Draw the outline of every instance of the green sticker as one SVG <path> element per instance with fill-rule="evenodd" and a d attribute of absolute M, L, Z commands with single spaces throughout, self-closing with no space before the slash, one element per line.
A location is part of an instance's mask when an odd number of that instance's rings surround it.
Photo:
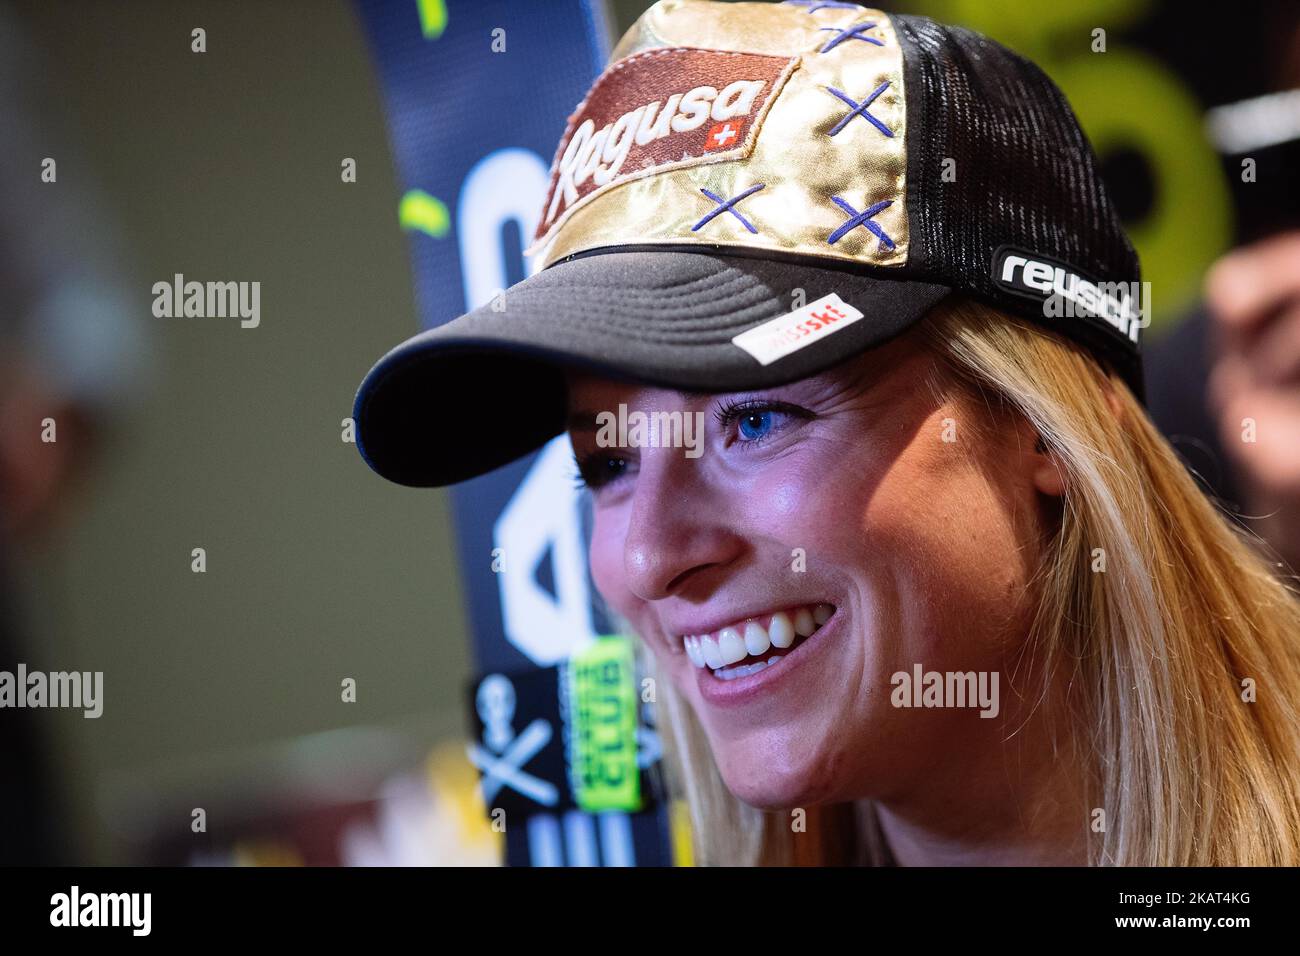
<path fill-rule="evenodd" d="M 417 0 L 417 6 L 422 34 L 426 39 L 435 40 L 439 38 L 446 29 L 448 17 L 445 0 Z"/>
<path fill-rule="evenodd" d="M 564 680 L 568 733 L 567 748 L 571 787 L 579 807 L 588 812 L 611 810 L 636 811 L 641 808 L 640 775 L 637 760 L 637 701 L 633 648 L 630 639 L 620 636 L 600 637 L 572 656 L 568 663 Z"/>
<path fill-rule="evenodd" d="M 436 238 L 441 238 L 447 235 L 450 229 L 450 215 L 444 203 L 435 197 L 421 190 L 411 190 L 404 194 L 400 202 L 398 214 L 401 229 L 419 231 Z"/>

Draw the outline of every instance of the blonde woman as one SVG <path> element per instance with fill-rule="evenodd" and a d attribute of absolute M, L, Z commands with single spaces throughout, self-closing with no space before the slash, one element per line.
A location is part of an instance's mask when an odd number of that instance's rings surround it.
<path fill-rule="evenodd" d="M 1124 384 L 1073 345 L 970 301 L 940 305 L 915 332 L 828 373 L 751 396 L 729 439 L 742 476 L 689 469 L 642 448 L 629 478 L 597 479 L 591 567 L 603 594 L 647 635 L 710 629 L 718 619 L 744 620 L 746 609 L 832 605 L 835 613 L 772 670 L 725 685 L 723 700 L 682 652 L 650 639 L 661 665 L 660 720 L 691 809 L 701 858 L 716 862 L 967 864 L 1291 865 L 1300 864 L 1300 617 L 1295 597 L 1204 498 Z M 1000 708 L 991 720 L 970 709 L 894 707 L 892 676 L 919 663 L 928 671 L 1001 674 Z M 580 378 L 574 392 L 583 407 L 616 399 L 637 408 L 663 402 L 654 391 Z M 783 573 L 796 547 L 807 548 L 810 568 L 801 578 Z M 956 422 L 960 441 L 942 442 L 945 421 Z M 795 807 L 806 808 L 807 833 L 795 829 Z M 617 470 L 598 455 L 588 472 Z M 589 435 L 575 431 L 575 447 L 591 448 Z M 711 399 L 728 408 L 736 395 Z"/>
<path fill-rule="evenodd" d="M 845 4 L 730 4 L 666 0 L 640 18 L 570 120 L 557 150 L 532 249 L 545 268 L 491 304 L 404 343 L 373 367 L 356 398 L 359 448 L 376 472 L 408 485 L 443 485 L 486 472 L 567 431 L 593 511 L 589 566 L 601 597 L 653 654 L 672 783 L 690 808 L 699 859 L 711 863 L 1300 865 L 1300 607 L 1291 584 L 1208 503 L 1144 413 L 1138 340 L 1149 314 L 1137 264 L 1068 103 L 1034 65 L 972 32 Z"/>

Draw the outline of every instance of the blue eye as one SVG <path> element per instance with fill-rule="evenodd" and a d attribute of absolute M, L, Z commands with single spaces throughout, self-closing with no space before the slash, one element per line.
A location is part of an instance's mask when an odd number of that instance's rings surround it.
<path fill-rule="evenodd" d="M 817 417 L 811 411 L 787 402 L 764 399 L 739 402 L 726 401 L 713 412 L 721 427 L 729 434 L 733 428 L 737 445 L 757 448 L 780 435 L 798 421 L 807 421 Z"/>
<path fill-rule="evenodd" d="M 759 441 L 768 435 L 773 425 L 773 413 L 769 410 L 753 411 L 741 414 L 737 420 L 738 431 L 741 437 L 747 441 Z"/>

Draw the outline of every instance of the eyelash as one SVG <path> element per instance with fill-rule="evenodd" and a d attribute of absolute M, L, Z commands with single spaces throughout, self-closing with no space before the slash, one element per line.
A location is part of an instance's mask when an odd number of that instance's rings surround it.
<path fill-rule="evenodd" d="M 713 417 L 725 431 L 731 429 L 741 419 L 751 414 L 766 412 L 773 412 L 790 417 L 806 419 L 812 416 L 807 410 L 785 402 L 761 399 L 751 399 L 738 401 L 726 400 L 715 410 Z M 748 448 L 752 448 L 765 444 L 781 429 L 777 428 L 765 437 L 738 443 Z"/>
<path fill-rule="evenodd" d="M 799 406 L 780 401 L 761 399 L 725 400 L 713 411 L 713 417 L 725 431 L 731 429 L 739 420 L 747 415 L 764 412 L 773 412 L 789 417 L 806 420 L 816 417 L 809 411 Z M 602 461 L 609 462 L 613 457 L 606 453 L 598 451 L 579 458 L 575 455 L 573 461 L 575 471 L 571 477 L 579 489 L 597 490 L 619 477 L 597 477 L 596 472 Z M 738 443 L 748 448 L 753 448 L 764 444 L 776 435 L 781 428 L 777 427 L 771 434 L 762 438 Z"/>
<path fill-rule="evenodd" d="M 578 458 L 575 454 L 573 461 L 574 471 L 571 477 L 574 484 L 579 490 L 597 490 L 615 479 L 610 477 L 597 478 L 595 473 L 601 459 L 610 460 L 611 456 L 603 452 L 596 452 Z"/>

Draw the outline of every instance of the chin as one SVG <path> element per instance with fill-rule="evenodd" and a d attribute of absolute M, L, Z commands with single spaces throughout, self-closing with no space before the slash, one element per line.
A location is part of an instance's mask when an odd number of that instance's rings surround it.
<path fill-rule="evenodd" d="M 787 754 L 788 759 L 776 758 L 769 752 L 757 753 L 747 752 L 719 756 L 718 766 L 723 781 L 736 798 L 756 809 L 772 811 L 815 806 L 838 798 L 826 762 L 810 758 L 808 754 Z"/>

